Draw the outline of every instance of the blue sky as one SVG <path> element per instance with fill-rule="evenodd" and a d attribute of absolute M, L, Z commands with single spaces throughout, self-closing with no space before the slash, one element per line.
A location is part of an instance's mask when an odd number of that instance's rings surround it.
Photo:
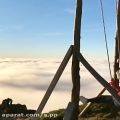
<path fill-rule="evenodd" d="M 75 6 L 76 0 L 0 0 L 0 57 L 56 57 L 63 56 L 68 49 L 69 45 L 73 43 L 73 30 L 74 26 Z M 88 55 L 99 56 L 101 57 L 106 55 L 105 50 L 104 36 L 103 34 L 102 21 L 101 17 L 100 4 L 99 0 L 84 0 L 83 7 L 82 30 L 81 49 L 83 53 Z M 112 54 L 113 56 L 114 50 L 115 24 L 115 0 L 104 0 L 103 3 L 105 15 L 105 19 L 107 32 L 108 41 L 110 50 L 110 54 Z"/>

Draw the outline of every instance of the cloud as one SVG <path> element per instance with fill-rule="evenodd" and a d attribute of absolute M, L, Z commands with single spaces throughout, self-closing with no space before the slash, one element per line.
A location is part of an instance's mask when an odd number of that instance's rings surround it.
<path fill-rule="evenodd" d="M 0 26 L 0 32 L 4 32 L 4 31 L 8 30 L 8 27 L 1 25 Z"/>
<path fill-rule="evenodd" d="M 11 90 L 12 88 L 19 89 L 29 89 L 42 91 L 46 91 L 49 85 L 47 84 L 28 84 L 30 83 L 20 84 L 12 82 L 10 82 L 6 81 L 8 82 L 4 81 L 6 82 L 2 81 L 0 82 L 0 86 L 9 87 Z M 59 86 L 58 84 L 57 87 L 56 86 L 55 91 L 66 91 L 70 89 L 72 87 L 70 87 L 72 84 L 68 82 L 59 82 Z"/>
<path fill-rule="evenodd" d="M 61 32 L 48 32 L 50 33 L 45 33 L 45 36 L 50 36 L 51 37 L 56 36 L 60 36 L 65 34 Z"/>
<path fill-rule="evenodd" d="M 26 27 L 22 25 L 17 24 L 19 25 L 12 25 L 6 26 L 0 25 L 0 32 L 3 32 L 15 30 L 22 30 Z"/>
<path fill-rule="evenodd" d="M 0 32 L 2 32 L 6 29 L 1 28 L 0 27 Z"/>
<path fill-rule="evenodd" d="M 75 10 L 73 9 L 68 8 L 64 10 L 66 13 L 73 15 L 75 14 Z"/>
<path fill-rule="evenodd" d="M 21 25 L 13 25 L 11 28 L 15 30 L 21 30 L 25 28 L 25 26 Z"/>
<path fill-rule="evenodd" d="M 22 58 L 3 58 L 5 59 L 0 58 L 0 100 L 2 100 L 6 98 L 6 97 L 10 97 L 11 98 L 16 102 L 20 101 L 20 102 L 25 104 L 29 107 L 27 108 L 32 108 L 36 109 L 38 105 L 46 91 L 56 72 L 61 62 L 61 60 L 57 59 L 49 59 L 49 63 L 47 59 L 34 59 L 30 58 L 26 59 Z M 61 108 L 65 107 L 70 99 L 72 86 L 71 71 L 71 61 L 70 61 L 57 84 L 49 102 L 48 101 L 48 105 L 45 110 L 45 111 L 49 111 L 49 110 Z M 81 87 L 81 94 L 86 96 L 87 97 L 92 97 L 97 95 L 103 87 L 99 84 L 91 74 L 86 70 L 82 64 L 80 66 Z M 94 59 L 87 60 L 90 62 L 90 63 L 97 71 L 99 73 L 107 80 L 110 80 L 107 61 Z M 63 95 L 65 99 L 61 103 L 61 95 Z M 53 104 L 53 98 L 54 100 L 55 102 Z"/>

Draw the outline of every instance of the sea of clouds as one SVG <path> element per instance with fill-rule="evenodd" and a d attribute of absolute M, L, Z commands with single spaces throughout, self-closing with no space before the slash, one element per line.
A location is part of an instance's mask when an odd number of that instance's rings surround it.
<path fill-rule="evenodd" d="M 37 108 L 49 85 L 62 60 L 63 59 L 48 59 L 44 58 L 40 59 L 26 58 L 28 59 L 22 58 L 1 58 L 0 61 L 0 101 L 1 103 L 3 99 L 8 98 L 8 97 L 13 99 L 13 103 L 17 103 L 26 104 L 29 109 L 37 109 Z M 71 98 L 71 91 L 72 87 L 71 76 L 71 60 L 70 60 L 56 87 L 49 100 L 45 107 L 44 112 L 62 108 L 66 108 L 67 105 Z M 81 77 L 81 92 L 80 94 L 85 96 L 88 97 L 92 97 L 97 95 L 101 90 L 103 88 L 94 78 L 84 67 L 81 63 L 80 65 L 81 69 L 80 71 Z M 100 60 L 93 59 L 89 60 L 89 62 L 105 79 L 109 81 L 110 79 L 109 74 L 108 65 L 106 60 Z"/>

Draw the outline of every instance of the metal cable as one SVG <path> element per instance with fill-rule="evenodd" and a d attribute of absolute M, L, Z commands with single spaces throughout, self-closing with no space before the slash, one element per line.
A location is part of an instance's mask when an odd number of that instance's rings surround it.
<path fill-rule="evenodd" d="M 108 61 L 109 70 L 111 79 L 112 79 L 111 67 L 110 62 L 109 53 L 107 40 L 106 29 L 105 25 L 104 14 L 103 7 L 102 0 L 100 0 L 101 10 L 102 17 L 103 27 L 105 40 L 106 48 L 107 57 Z"/>

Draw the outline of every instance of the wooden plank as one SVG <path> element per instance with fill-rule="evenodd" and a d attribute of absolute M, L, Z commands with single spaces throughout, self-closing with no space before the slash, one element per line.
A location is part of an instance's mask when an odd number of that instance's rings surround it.
<path fill-rule="evenodd" d="M 87 112 L 89 108 L 92 104 L 93 103 L 88 103 L 86 106 L 79 115 L 79 117 L 80 117 L 84 116 Z M 102 95 L 105 91 L 107 89 L 103 88 L 101 92 L 100 90 L 100 92 L 97 96 L 97 97 Z"/>
<path fill-rule="evenodd" d="M 117 94 L 116 92 L 104 78 L 97 73 L 94 69 L 85 59 L 82 55 L 81 52 L 78 56 L 78 58 L 80 61 L 86 68 L 94 77 L 95 79 L 96 77 L 96 79 L 105 89 L 109 91 L 110 94 L 119 102 L 120 102 L 120 98 Z"/>
<path fill-rule="evenodd" d="M 74 103 L 70 102 L 69 103 L 65 112 L 64 116 L 64 120 L 73 120 L 74 119 L 75 109 L 76 109 Z"/>
<path fill-rule="evenodd" d="M 71 45 L 68 51 L 63 60 L 56 73 L 52 81 L 45 94 L 38 108 L 36 113 L 34 114 L 41 114 L 42 111 L 49 98 L 53 91 L 58 81 L 66 66 L 73 52 L 73 45 Z M 32 117 L 27 119 L 25 120 L 38 120 L 38 118 L 36 117 Z"/>
<path fill-rule="evenodd" d="M 72 95 L 71 100 L 75 105 L 76 109 L 75 110 L 75 114 L 74 112 L 73 116 L 74 119 L 72 120 L 78 120 L 79 108 L 79 101 L 80 87 L 80 83 L 79 68 L 80 70 L 79 66 L 79 62 L 77 58 L 77 54 L 79 54 L 80 50 L 80 39 L 81 25 L 82 9 L 82 0 L 77 0 L 76 13 L 75 23 L 74 34 L 74 46 L 73 51 L 72 66 L 72 84 L 73 82 Z"/>

